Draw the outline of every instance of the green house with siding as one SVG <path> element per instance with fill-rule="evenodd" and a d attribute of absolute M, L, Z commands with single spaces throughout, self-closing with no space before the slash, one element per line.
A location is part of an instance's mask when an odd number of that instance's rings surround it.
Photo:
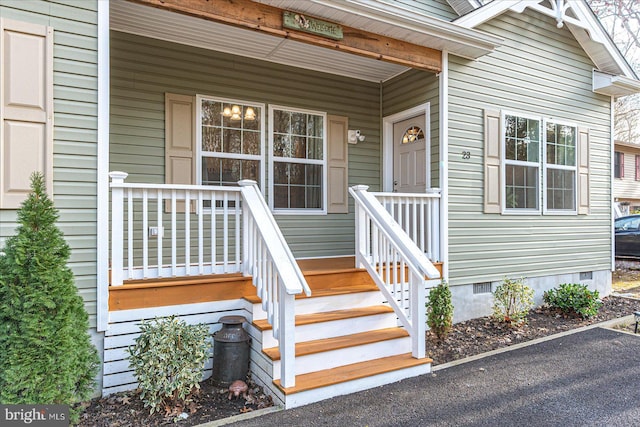
<path fill-rule="evenodd" d="M 70 264 L 91 319 L 91 332 L 103 361 L 97 392 L 105 394 L 137 387 L 124 350 L 138 337 L 140 320 L 172 315 L 219 330 L 223 316 L 242 315 L 251 338 L 250 372 L 281 405 L 292 407 L 430 372 L 425 341 L 425 305 L 427 291 L 445 278 L 452 287 L 456 321 L 490 314 L 494 287 L 506 277 L 524 277 L 540 302 L 544 291 L 565 282 L 580 282 L 605 295 L 610 292 L 613 263 L 612 209 L 613 105 L 615 98 L 640 92 L 640 81 L 584 1 L 503 1 L 484 4 L 476 0 L 328 1 L 245 0 L 227 1 L 134 0 L 87 1 L 0 0 L 0 120 L 0 240 L 13 235 L 16 209 L 27 194 L 29 173 L 42 170 L 60 215 L 60 225 L 72 250 Z M 202 375 L 209 376 L 215 361 L 210 358 Z"/>

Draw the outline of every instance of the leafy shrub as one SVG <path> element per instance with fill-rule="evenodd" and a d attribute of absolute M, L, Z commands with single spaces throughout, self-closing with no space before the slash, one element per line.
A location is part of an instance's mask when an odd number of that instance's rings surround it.
<path fill-rule="evenodd" d="M 43 174 L 35 173 L 31 177 L 31 191 L 17 212 L 18 227 L 14 236 L 8 239 L 0 257 L 0 401 L 4 404 L 64 404 L 70 406 L 71 422 L 77 421 L 78 411 L 72 404 L 90 397 L 99 365 L 98 353 L 90 341 L 88 315 L 74 282 L 74 276 L 67 264 L 70 254 L 70 249 L 56 223 L 58 213 L 46 191 Z"/>
<path fill-rule="evenodd" d="M 435 333 L 438 339 L 442 340 L 449 332 L 452 326 L 453 312 L 452 295 L 449 287 L 444 280 L 438 286 L 431 289 L 429 293 L 429 299 L 427 303 L 427 323 L 431 331 Z"/>
<path fill-rule="evenodd" d="M 194 388 L 199 389 L 199 383 L 202 377 L 202 372 L 205 362 L 209 356 L 210 341 L 208 328 L 205 324 L 193 325 L 188 325 L 183 321 L 173 316 L 168 318 L 154 320 L 140 323 L 141 335 L 135 339 L 135 344 L 129 347 L 129 357 L 130 365 L 135 371 L 144 405 L 151 407 L 151 413 L 155 412 L 162 405 L 167 409 L 173 408 L 179 404 L 183 405 L 187 402 Z"/>
<path fill-rule="evenodd" d="M 503 282 L 498 286 L 493 294 L 494 299 L 493 312 L 494 317 L 503 322 L 507 322 L 513 324 L 519 324 L 525 321 L 529 311 L 534 305 L 533 297 L 534 293 L 532 288 L 524 284 L 524 279 L 520 279 L 516 280 L 505 278 Z"/>
<path fill-rule="evenodd" d="M 596 315 L 602 304 L 600 300 L 598 290 L 590 291 L 586 285 L 578 284 L 562 284 L 555 288 L 545 292 L 543 297 L 545 302 L 551 306 L 557 308 L 566 313 L 572 313 L 580 316 L 586 318 Z"/>

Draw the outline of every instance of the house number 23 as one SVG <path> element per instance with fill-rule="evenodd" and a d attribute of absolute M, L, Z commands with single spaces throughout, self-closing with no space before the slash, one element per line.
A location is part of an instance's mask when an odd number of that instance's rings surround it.
<path fill-rule="evenodd" d="M 470 151 L 462 151 L 462 159 L 469 159 L 471 158 L 471 154 Z"/>

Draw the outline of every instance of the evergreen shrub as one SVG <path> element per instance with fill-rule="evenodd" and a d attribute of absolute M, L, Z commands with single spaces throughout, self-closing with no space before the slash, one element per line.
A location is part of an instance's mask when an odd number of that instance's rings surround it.
<path fill-rule="evenodd" d="M 153 413 L 163 407 L 168 414 L 178 405 L 184 406 L 189 402 L 192 392 L 200 387 L 204 365 L 210 354 L 211 342 L 208 326 L 203 324 L 195 325 L 188 325 L 184 321 L 174 317 L 161 318 L 150 321 L 143 321 L 140 326 L 141 330 L 140 336 L 135 339 L 135 344 L 129 348 L 129 355 L 130 366 L 134 369 L 145 407 L 151 407 L 150 412 Z"/>
<path fill-rule="evenodd" d="M 67 264 L 70 254 L 70 249 L 56 223 L 59 215 L 45 189 L 44 177 L 39 172 L 31 175 L 31 192 L 17 213 L 18 226 L 15 235 L 7 240 L 0 258 L 0 402 L 4 404 L 72 404 L 90 397 L 99 365 L 97 351 L 90 341 L 88 316 L 74 282 L 74 276 Z M 71 420 L 77 419 L 77 412 L 71 407 Z"/>
<path fill-rule="evenodd" d="M 429 293 L 429 299 L 427 303 L 427 323 L 431 331 L 436 334 L 437 338 L 443 340 L 449 332 L 452 326 L 453 312 L 454 308 L 452 302 L 452 295 L 448 284 L 443 280 L 439 285 L 431 289 Z"/>

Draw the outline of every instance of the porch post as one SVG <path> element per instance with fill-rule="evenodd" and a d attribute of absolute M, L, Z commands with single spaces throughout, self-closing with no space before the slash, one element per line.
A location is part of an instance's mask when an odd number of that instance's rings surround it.
<path fill-rule="evenodd" d="M 119 286 L 123 284 L 123 211 L 124 207 L 123 198 L 124 193 L 122 185 L 129 174 L 122 172 L 115 171 L 108 173 L 111 179 L 112 213 L 112 235 L 111 240 L 112 247 L 111 254 L 111 286 Z"/>
<path fill-rule="evenodd" d="M 411 304 L 412 342 L 412 354 L 414 358 L 420 359 L 426 357 L 426 315 L 425 298 L 426 294 L 425 289 L 425 279 L 412 272 L 410 282 Z"/>
<path fill-rule="evenodd" d="M 441 199 L 439 198 L 430 198 L 431 220 L 431 227 L 429 231 L 429 236 L 431 252 L 430 255 L 432 261 L 442 261 L 441 257 L 440 246 L 440 207 Z M 426 194 L 436 194 L 440 195 L 440 189 L 428 189 Z"/>

